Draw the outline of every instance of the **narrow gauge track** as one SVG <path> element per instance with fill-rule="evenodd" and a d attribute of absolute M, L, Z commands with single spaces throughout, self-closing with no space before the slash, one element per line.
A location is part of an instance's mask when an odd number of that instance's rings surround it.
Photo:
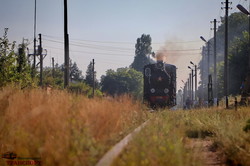
<path fill-rule="evenodd" d="M 118 143 L 109 150 L 99 161 L 96 165 L 97 166 L 110 166 L 114 160 L 114 159 L 118 157 L 118 156 L 129 142 L 132 140 L 133 136 L 137 133 L 143 128 L 145 127 L 145 125 L 150 121 L 148 120 L 142 124 L 138 127 L 132 132 L 125 137 Z"/>

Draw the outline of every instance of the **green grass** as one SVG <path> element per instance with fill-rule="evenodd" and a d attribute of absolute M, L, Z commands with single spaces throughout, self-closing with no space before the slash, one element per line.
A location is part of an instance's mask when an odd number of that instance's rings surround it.
<path fill-rule="evenodd" d="M 226 157 L 228 162 L 235 164 L 250 165 L 250 133 L 245 132 L 243 129 L 250 116 L 250 108 L 241 108 L 236 112 L 233 110 L 221 110 L 206 109 L 187 111 L 165 111 L 156 113 L 149 124 L 140 132 L 114 163 L 113 165 L 166 165 L 184 166 L 185 165 L 204 165 L 204 162 L 199 155 L 199 152 L 195 152 L 194 149 L 188 148 L 189 141 L 187 140 L 194 139 L 198 140 L 205 139 L 213 140 L 213 148 L 214 148 L 222 152 Z"/>

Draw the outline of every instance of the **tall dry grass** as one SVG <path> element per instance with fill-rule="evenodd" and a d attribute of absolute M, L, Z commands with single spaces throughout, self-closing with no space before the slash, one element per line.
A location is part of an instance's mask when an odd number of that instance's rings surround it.
<path fill-rule="evenodd" d="M 95 99 L 89 99 L 85 97 L 73 95 L 63 91 L 54 90 L 49 95 L 46 91 L 37 89 L 29 90 L 21 90 L 13 88 L 5 88 L 0 91 L 0 154 L 9 151 L 14 151 L 19 157 L 41 157 L 42 165 L 94 165 L 107 150 L 131 130 L 147 119 L 147 115 L 142 110 L 140 104 L 132 100 L 128 97 L 124 96 L 118 99 L 103 99 L 99 98 Z M 0 165 L 5 165 L 4 161 L 0 159 Z"/>

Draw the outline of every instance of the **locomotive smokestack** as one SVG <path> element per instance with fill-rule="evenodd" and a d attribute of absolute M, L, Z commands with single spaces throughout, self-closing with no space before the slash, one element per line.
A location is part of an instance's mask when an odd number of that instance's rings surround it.
<path fill-rule="evenodd" d="M 156 53 L 156 58 L 157 62 L 165 62 L 166 60 L 166 51 L 164 50 L 162 51 L 160 51 Z"/>

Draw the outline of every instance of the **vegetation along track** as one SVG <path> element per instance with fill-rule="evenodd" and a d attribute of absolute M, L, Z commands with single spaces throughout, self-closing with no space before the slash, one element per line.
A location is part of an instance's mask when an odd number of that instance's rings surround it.
<path fill-rule="evenodd" d="M 229 165 L 239 165 L 246 166 L 250 165 L 249 161 L 250 149 L 250 137 L 249 132 L 245 132 L 243 129 L 246 125 L 246 123 L 250 116 L 249 108 L 240 108 L 237 112 L 233 110 L 227 110 L 216 108 L 206 109 L 183 111 L 160 111 L 152 115 L 148 124 L 137 134 L 133 138 L 130 142 L 112 164 L 115 166 L 138 165 L 158 165 L 171 166 L 175 165 L 182 166 L 186 165 L 193 166 Z"/>
<path fill-rule="evenodd" d="M 102 157 L 96 165 L 97 166 L 110 166 L 116 157 L 118 157 L 118 156 L 129 142 L 132 140 L 133 136 L 141 130 L 149 121 L 148 119 L 146 122 L 145 122 L 134 130 L 133 132 L 129 134 L 113 147 Z"/>
<path fill-rule="evenodd" d="M 147 120 L 147 121 L 143 123 L 139 126 L 132 132 L 125 137 L 119 142 L 110 149 L 99 161 L 96 165 L 97 166 L 110 166 L 112 163 L 118 156 L 122 151 L 128 144 L 133 138 L 133 136 L 139 132 L 148 124 L 150 120 Z M 149 112 L 153 113 L 158 111 L 154 109 L 150 109 Z M 175 108 L 173 107 L 169 109 L 171 110 L 175 110 Z"/>

